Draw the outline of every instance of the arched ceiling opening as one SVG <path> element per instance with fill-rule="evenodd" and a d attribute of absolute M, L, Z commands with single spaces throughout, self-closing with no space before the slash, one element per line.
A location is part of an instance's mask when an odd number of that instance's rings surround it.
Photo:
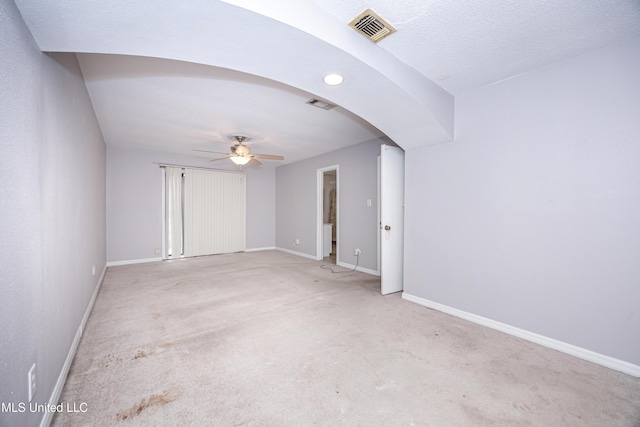
<path fill-rule="evenodd" d="M 297 144 L 318 146 L 319 142 L 293 129 L 305 124 L 309 130 L 321 128 L 329 131 L 324 149 L 350 145 L 385 135 L 404 148 L 451 140 L 454 97 L 356 33 L 344 32 L 338 21 L 316 6 L 312 7 L 327 21 L 327 31 L 344 38 L 343 48 L 278 20 L 226 2 L 212 0 L 193 2 L 188 6 L 171 2 L 143 1 L 130 2 L 121 0 L 102 3 L 73 0 L 62 2 L 40 2 L 24 0 L 16 2 L 41 50 L 47 52 L 77 52 L 85 79 L 108 144 L 123 145 L 137 141 L 150 149 L 165 136 L 190 141 L 184 135 L 161 132 L 160 122 L 166 124 L 171 110 L 159 112 L 160 101 L 152 99 L 150 87 L 156 84 L 155 97 L 167 95 L 167 106 L 191 102 L 191 110 L 209 101 L 218 105 L 208 112 L 213 116 L 217 111 L 236 111 L 236 118 L 223 119 L 238 123 L 193 125 L 193 132 L 229 133 L 234 131 L 255 132 L 273 145 L 287 143 L 287 127 L 282 128 L 282 121 L 287 117 Z M 236 78 L 236 96 L 218 92 L 226 101 L 217 98 L 214 81 L 229 79 L 229 69 L 245 74 Z M 316 110 L 302 102 L 306 96 L 316 96 L 338 105 L 339 109 L 328 111 Z M 265 110 L 279 117 L 277 130 L 270 130 L 267 122 L 261 130 L 242 124 L 263 121 Z M 328 72 L 338 72 L 346 78 L 342 85 L 332 88 L 321 81 Z M 122 109 L 128 106 L 137 106 L 137 124 L 131 132 L 131 121 L 118 120 L 127 116 Z M 185 112 L 188 107 L 173 110 L 176 131 L 186 120 Z M 272 92 L 273 104 L 265 105 L 264 96 L 270 90 L 280 92 L 282 104 Z M 288 102 L 293 92 L 297 93 L 299 112 Z M 209 74 L 194 64 L 216 67 Z M 188 92 L 199 93 L 209 98 L 185 97 Z M 357 56 L 352 54 L 352 49 L 361 49 L 363 53 Z M 318 150 L 307 149 L 304 153 L 315 154 Z M 304 156 L 293 153 L 288 160 Z M 321 116 L 317 124 L 311 116 Z M 412 79 L 421 84 L 411 87 Z M 181 61 L 170 65 L 166 60 Z M 389 77 L 398 74 L 397 82 Z M 435 96 L 427 103 L 431 91 Z M 151 126 L 144 130 L 145 121 Z"/>
<path fill-rule="evenodd" d="M 48 1 L 40 0 L 15 0 L 18 7 L 42 52 L 77 52 L 97 116 L 108 144 L 137 145 L 147 148 L 168 149 L 185 154 L 198 144 L 192 134 L 211 134 L 212 138 L 233 132 L 253 132 L 265 142 L 264 150 L 280 145 L 284 151 L 296 147 L 287 161 L 384 136 L 406 149 L 451 141 L 454 135 L 454 95 L 608 44 L 640 35 L 640 4 L 636 1 L 567 0 L 562 2 L 516 2 L 509 0 L 476 3 L 443 1 L 353 0 L 196 0 L 180 3 L 153 0 L 94 2 L 83 0 Z M 352 14 L 370 5 L 398 27 L 398 31 L 375 45 L 345 25 Z M 315 110 L 300 101 L 307 97 L 318 97 L 339 106 L 331 111 Z M 344 84 L 334 87 L 323 84 L 322 77 L 333 71 L 345 76 Z M 124 121 L 125 114 L 116 113 L 129 109 L 135 120 Z M 175 143 L 155 146 L 161 139 Z"/>

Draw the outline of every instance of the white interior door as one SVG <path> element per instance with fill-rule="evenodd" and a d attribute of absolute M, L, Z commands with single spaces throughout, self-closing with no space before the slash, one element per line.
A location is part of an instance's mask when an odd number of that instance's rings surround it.
<path fill-rule="evenodd" d="M 385 295 L 403 290 L 403 258 L 404 236 L 404 151 L 397 147 L 382 145 L 380 163 L 380 233 L 381 258 L 380 262 L 381 284 L 381 293 Z"/>

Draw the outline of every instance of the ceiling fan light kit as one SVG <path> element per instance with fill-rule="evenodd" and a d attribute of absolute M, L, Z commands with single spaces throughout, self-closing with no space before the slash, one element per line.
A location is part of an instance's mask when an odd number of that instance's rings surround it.
<path fill-rule="evenodd" d="M 229 135 L 228 138 L 237 142 L 236 144 L 230 147 L 231 154 L 224 157 L 210 160 L 211 162 L 226 159 L 230 159 L 235 164 L 242 167 L 247 164 L 258 166 L 262 165 L 262 163 L 256 159 L 279 160 L 284 160 L 284 156 L 264 154 L 250 154 L 250 147 L 243 145 L 244 140 L 245 141 L 251 140 L 251 138 L 245 135 Z M 218 152 L 205 150 L 193 150 L 196 151 L 220 154 L 226 154 Z"/>
<path fill-rule="evenodd" d="M 246 156 L 231 156 L 230 158 L 232 162 L 233 162 L 237 165 L 242 166 L 248 163 L 251 159 L 250 157 Z"/>

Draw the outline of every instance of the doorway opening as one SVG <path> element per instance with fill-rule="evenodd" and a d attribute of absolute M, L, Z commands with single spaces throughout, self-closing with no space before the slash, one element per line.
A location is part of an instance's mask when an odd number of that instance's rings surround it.
<path fill-rule="evenodd" d="M 339 232 L 339 184 L 339 180 L 338 165 L 317 169 L 317 204 L 318 208 L 317 221 L 318 227 L 317 240 L 318 244 L 317 253 L 317 259 L 336 264 L 338 260 Z"/>

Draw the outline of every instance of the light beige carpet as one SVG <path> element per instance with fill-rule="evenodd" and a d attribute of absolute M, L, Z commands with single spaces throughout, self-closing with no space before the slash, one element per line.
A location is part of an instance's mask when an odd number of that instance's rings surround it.
<path fill-rule="evenodd" d="M 402 300 L 399 294 L 381 297 L 378 278 L 362 273 L 335 274 L 320 268 L 321 263 L 276 251 L 265 251 L 109 268 L 92 311 L 60 401 L 86 405 L 86 413 L 59 413 L 53 421 L 55 426 L 146 425 L 151 426 L 602 426 L 640 426 L 640 380 L 504 334 Z"/>

